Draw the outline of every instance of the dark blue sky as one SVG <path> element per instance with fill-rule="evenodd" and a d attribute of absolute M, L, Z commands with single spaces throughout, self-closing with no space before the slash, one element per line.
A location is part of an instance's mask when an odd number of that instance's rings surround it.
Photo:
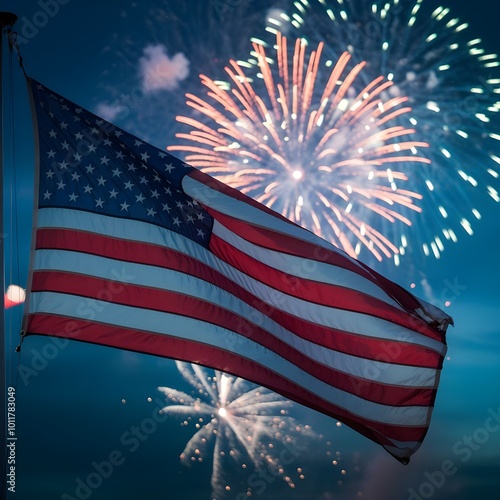
<path fill-rule="evenodd" d="M 497 498 L 500 487 L 500 331 L 498 324 L 499 295 L 499 205 L 486 198 L 481 204 L 482 219 L 476 225 L 474 234 L 447 248 L 440 260 L 431 259 L 407 268 L 383 267 L 388 277 L 407 286 L 414 280 L 418 283 L 415 293 L 425 296 L 428 291 L 418 280 L 423 275 L 433 298 L 441 308 L 446 300 L 452 301 L 446 311 L 454 317 L 456 326 L 448 331 L 449 359 L 445 362 L 433 418 L 426 441 L 405 468 L 379 448 L 335 421 L 301 407 L 293 406 L 290 413 L 302 424 L 309 424 L 321 437 L 309 440 L 286 466 L 294 479 L 302 468 L 306 477 L 293 489 L 274 476 L 253 477 L 242 469 L 226 469 L 233 487 L 227 498 L 236 498 L 253 481 L 254 498 L 282 498 L 316 500 L 364 498 L 372 500 Z M 15 308 L 7 314 L 10 386 L 17 382 L 17 405 L 16 494 L 9 497 L 17 500 L 74 498 L 107 499 L 210 499 L 210 459 L 186 468 L 178 458 L 195 427 L 180 425 L 183 420 L 171 417 L 161 422 L 134 447 L 128 437 L 159 409 L 159 386 L 169 386 L 190 392 L 190 386 L 181 378 L 173 361 L 74 342 L 58 345 L 48 338 L 28 337 L 19 356 L 13 353 L 21 320 L 21 308 Z M 178 79 L 177 88 L 164 91 L 160 97 L 129 100 L 128 113 L 116 113 L 117 123 L 161 147 L 168 146 L 177 130 L 174 116 L 184 110 L 184 92 L 195 90 L 200 70 L 220 77 L 225 59 L 248 53 L 248 36 L 261 34 L 260 14 L 269 3 L 255 0 L 191 2 L 173 6 L 168 1 L 124 2 L 47 1 L 49 15 L 43 16 L 43 1 L 23 0 L 12 2 L 0 0 L 0 10 L 13 10 L 19 17 L 18 29 L 27 73 L 51 88 L 92 111 L 104 110 L 101 105 L 122 102 L 124 92 L 132 99 L 139 83 L 139 60 L 147 44 L 163 43 L 169 56 L 182 52 L 189 62 L 189 75 Z M 33 194 L 33 140 L 28 99 L 21 72 L 14 63 L 13 78 L 16 139 L 6 141 L 6 174 L 9 181 L 14 163 L 17 171 L 15 205 L 6 197 L 6 218 L 15 213 L 15 224 L 6 226 L 7 280 L 25 285 L 27 279 Z M 481 37 L 488 52 L 499 52 L 498 32 L 499 6 L 486 0 L 451 2 L 445 3 Z M 78 491 L 79 479 L 85 481 L 99 463 L 116 459 L 113 471 L 85 496 L 85 488 Z M 232 5 L 226 17 L 218 18 L 216 7 Z M 450 184 L 450 191 L 461 186 Z M 178 61 L 181 74 L 184 62 Z"/>

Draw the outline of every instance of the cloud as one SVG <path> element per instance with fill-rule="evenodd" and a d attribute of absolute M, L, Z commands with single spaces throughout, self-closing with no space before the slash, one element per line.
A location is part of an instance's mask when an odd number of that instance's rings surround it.
<path fill-rule="evenodd" d="M 126 108 L 124 106 L 117 104 L 113 104 L 99 103 L 96 108 L 96 114 L 102 118 L 108 121 L 113 122 L 116 118 L 121 112 L 125 111 Z"/>
<path fill-rule="evenodd" d="M 188 76 L 189 70 L 189 62 L 183 53 L 177 53 L 171 58 L 169 58 L 163 45 L 149 45 L 143 49 L 144 56 L 139 59 L 140 68 L 140 73 L 142 80 L 142 84 L 144 92 L 151 92 L 159 90 L 173 90 L 177 88 L 180 81 L 184 80 Z"/>

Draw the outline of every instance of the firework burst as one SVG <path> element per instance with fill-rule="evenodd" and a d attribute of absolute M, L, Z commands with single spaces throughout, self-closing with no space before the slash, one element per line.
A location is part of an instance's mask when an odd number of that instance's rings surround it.
<path fill-rule="evenodd" d="M 421 210 L 418 205 L 421 195 L 403 186 L 409 177 L 398 169 L 401 164 L 409 164 L 415 169 L 430 161 L 419 153 L 419 148 L 427 148 L 427 143 L 414 140 L 412 127 L 398 125 L 395 119 L 410 112 L 406 98 L 401 96 L 384 98 L 393 83 L 379 76 L 364 84 L 358 83 L 366 63 L 351 64 L 349 53 L 343 53 L 327 72 L 321 62 L 324 44 L 320 43 L 308 56 L 306 45 L 299 39 L 290 51 L 285 37 L 278 33 L 273 53 L 269 54 L 262 42 L 253 42 L 254 65 L 231 60 L 226 70 L 230 83 L 224 87 L 203 74 L 200 79 L 208 91 L 205 99 L 187 93 L 187 103 L 200 118 L 180 116 L 176 119 L 191 128 L 190 132 L 175 134 L 183 142 L 167 149 L 185 153 L 186 161 L 281 213 L 295 222 L 325 238 L 355 257 L 365 248 L 378 260 L 400 253 L 399 245 L 394 241 L 402 226 L 409 226 L 413 216 Z"/>
<path fill-rule="evenodd" d="M 447 240 L 456 242 L 460 235 L 473 234 L 474 221 L 482 217 L 476 206 L 487 196 L 498 203 L 500 199 L 496 184 L 499 174 L 500 155 L 499 112 L 500 74 L 498 56 L 484 50 L 480 39 L 471 35 L 469 26 L 455 17 L 449 9 L 423 0 L 404 1 L 394 0 L 375 1 L 353 0 L 301 0 L 293 3 L 292 11 L 278 13 L 269 17 L 267 30 L 274 35 L 278 30 L 288 32 L 313 44 L 320 40 L 326 41 L 327 58 L 334 60 L 346 49 L 356 61 L 366 60 L 367 64 L 359 79 L 363 83 L 381 74 L 394 83 L 387 91 L 388 96 L 408 95 L 411 112 L 393 117 L 396 124 L 416 127 L 415 137 L 430 144 L 427 154 L 432 164 L 409 172 L 404 164 L 401 169 L 410 177 L 410 185 L 424 196 L 422 223 L 412 229 L 411 239 L 419 242 L 425 255 L 439 257 Z"/>
<path fill-rule="evenodd" d="M 176 361 L 177 367 L 184 378 L 195 390 L 193 395 L 168 387 L 157 388 L 172 402 L 160 411 L 166 414 L 187 416 L 184 425 L 188 425 L 190 421 L 195 421 L 196 432 L 188 442 L 180 456 L 185 465 L 202 461 L 211 454 L 213 460 L 211 482 L 213 498 L 221 498 L 231 490 L 223 474 L 227 458 L 245 470 L 250 467 L 272 469 L 275 476 L 281 477 L 291 488 L 295 487 L 294 479 L 287 473 L 276 452 L 284 446 L 290 449 L 305 450 L 298 443 L 297 437 L 316 437 L 310 427 L 297 424 L 291 417 L 286 416 L 286 408 L 292 406 L 289 401 L 263 387 L 256 387 L 243 379 L 234 377 L 218 371 L 211 377 L 208 371 L 196 365 Z M 298 479 L 305 478 L 299 467 Z M 250 487 L 244 493 L 251 493 Z"/>

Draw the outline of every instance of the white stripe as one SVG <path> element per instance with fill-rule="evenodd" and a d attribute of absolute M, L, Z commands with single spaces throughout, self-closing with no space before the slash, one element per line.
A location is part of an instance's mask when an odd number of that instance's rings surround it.
<path fill-rule="evenodd" d="M 131 239 L 131 235 L 138 241 L 159 245 L 177 250 L 193 257 L 219 272 L 265 302 L 280 310 L 313 323 L 348 332 L 382 339 L 407 342 L 430 348 L 443 356 L 447 346 L 440 342 L 386 320 L 359 313 L 332 308 L 309 302 L 293 297 L 267 286 L 223 262 L 206 249 L 183 236 L 158 226 L 136 221 L 103 216 L 87 212 L 62 209 L 39 209 L 39 227 L 62 227 L 92 232 L 119 238 Z"/>
<path fill-rule="evenodd" d="M 348 288 L 370 295 L 383 301 L 399 309 L 404 310 L 400 305 L 391 298 L 377 285 L 363 277 L 349 270 L 322 262 L 315 261 L 305 258 L 298 257 L 267 249 L 249 242 L 245 240 L 216 221 L 214 220 L 213 233 L 236 248 L 265 264 L 281 271 L 301 278 Z"/>
<path fill-rule="evenodd" d="M 389 424 L 409 426 L 427 426 L 429 408 L 419 406 L 393 407 L 364 400 L 356 396 L 333 387 L 315 378 L 305 371 L 264 347 L 221 327 L 194 319 L 166 313 L 119 305 L 101 301 L 93 301 L 96 322 L 156 333 L 199 342 L 225 350 L 229 350 L 272 370 L 301 387 L 327 401 L 365 419 Z M 49 292 L 32 293 L 30 313 L 46 313 L 76 318 L 84 302 L 81 297 Z"/>
<path fill-rule="evenodd" d="M 436 374 L 434 369 L 384 363 L 338 352 L 305 340 L 275 322 L 250 305 L 222 289 L 205 281 L 180 272 L 152 266 L 119 261 L 103 257 L 61 250 L 37 250 L 35 254 L 34 270 L 60 271 L 101 278 L 106 280 L 158 289 L 162 289 L 194 297 L 219 306 L 249 320 L 285 343 L 293 347 L 310 358 L 328 367 L 334 368 L 347 374 L 386 384 L 414 387 L 434 387 Z M 102 291 L 102 299 L 113 303 L 113 291 L 120 288 L 115 284 Z"/>

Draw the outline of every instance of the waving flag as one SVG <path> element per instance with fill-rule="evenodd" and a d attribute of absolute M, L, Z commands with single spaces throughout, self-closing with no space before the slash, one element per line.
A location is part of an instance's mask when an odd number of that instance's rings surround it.
<path fill-rule="evenodd" d="M 168 154 L 140 140 L 31 80 L 32 100 L 36 111 L 39 152 L 38 208 L 35 217 L 36 236 L 25 324 L 27 334 L 57 336 L 192 362 L 221 370 L 267 387 L 299 403 L 332 416 L 381 445 L 404 464 L 420 445 L 428 429 L 446 347 L 445 333 L 451 318 L 435 307 L 425 303 L 336 248 L 260 204 Z"/>

